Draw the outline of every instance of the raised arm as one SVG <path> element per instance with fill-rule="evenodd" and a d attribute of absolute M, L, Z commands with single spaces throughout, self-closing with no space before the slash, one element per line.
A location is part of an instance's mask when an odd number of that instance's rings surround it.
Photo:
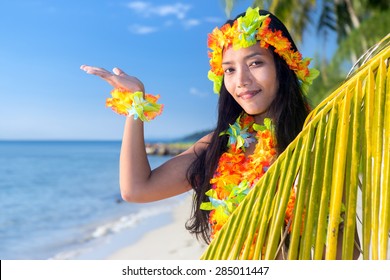
<path fill-rule="evenodd" d="M 144 135 L 144 124 L 140 119 L 134 120 L 133 117 L 126 117 L 126 121 L 123 136 L 120 157 L 120 186 L 122 198 L 126 201 L 133 202 L 147 202 L 159 200 L 183 193 L 191 189 L 191 187 L 186 177 L 188 168 L 195 158 L 197 153 L 206 148 L 210 136 L 206 136 L 199 141 L 185 152 L 169 160 L 159 167 L 151 171 L 145 148 Z M 128 75 L 118 68 L 114 68 L 112 73 L 102 68 L 83 65 L 81 69 L 87 73 L 101 77 L 115 88 L 120 88 L 128 90 L 132 92 L 139 91 L 145 92 L 143 83 L 136 78 Z"/>
<path fill-rule="evenodd" d="M 120 186 L 123 199 L 127 201 L 138 202 L 146 202 L 158 200 L 174 196 L 192 189 L 186 177 L 187 169 L 196 157 L 195 152 L 199 153 L 201 150 L 206 148 L 209 136 L 203 138 L 186 151 L 175 157 L 174 157 L 155 169 L 151 171 L 145 149 L 143 134 L 143 122 L 127 118 L 124 131 L 120 159 Z"/>

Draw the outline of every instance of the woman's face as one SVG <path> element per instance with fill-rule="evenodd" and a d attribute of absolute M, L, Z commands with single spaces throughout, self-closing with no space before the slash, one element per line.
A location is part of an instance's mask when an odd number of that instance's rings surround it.
<path fill-rule="evenodd" d="M 226 50 L 223 56 L 222 65 L 224 72 L 224 82 L 225 86 L 228 91 L 243 109 L 247 113 L 255 116 L 256 122 L 262 122 L 272 102 L 276 96 L 279 84 L 277 78 L 275 65 L 273 56 L 270 50 L 260 47 L 258 43 L 250 47 L 235 50 L 231 47 Z"/>

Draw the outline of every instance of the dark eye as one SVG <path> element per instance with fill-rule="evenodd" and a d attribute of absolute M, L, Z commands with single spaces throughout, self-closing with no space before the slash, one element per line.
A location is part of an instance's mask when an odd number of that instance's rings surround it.
<path fill-rule="evenodd" d="M 231 68 L 226 68 L 224 71 L 225 74 L 228 74 L 234 72 L 234 68 L 233 68 L 229 67 Z"/>
<path fill-rule="evenodd" d="M 257 61 L 252 62 L 251 61 L 250 66 L 258 66 L 263 64 L 264 62 L 259 60 Z"/>

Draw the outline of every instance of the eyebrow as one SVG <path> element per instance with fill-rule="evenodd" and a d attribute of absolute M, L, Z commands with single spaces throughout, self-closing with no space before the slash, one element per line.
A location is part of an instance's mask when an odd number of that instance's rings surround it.
<path fill-rule="evenodd" d="M 266 55 L 259 52 L 254 52 L 252 53 L 251 53 L 245 56 L 244 59 L 249 59 L 256 56 L 264 56 Z M 224 61 L 226 62 L 222 62 L 222 65 L 226 65 L 231 64 L 233 63 L 229 61 Z"/>

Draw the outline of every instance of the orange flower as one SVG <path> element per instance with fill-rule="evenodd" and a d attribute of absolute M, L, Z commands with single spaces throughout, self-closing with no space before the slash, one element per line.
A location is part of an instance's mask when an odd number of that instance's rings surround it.
<path fill-rule="evenodd" d="M 249 115 L 245 115 L 241 118 L 242 126 L 243 127 L 249 127 L 248 132 L 253 132 L 253 127 L 252 129 L 251 123 L 252 125 L 254 121 L 254 117 Z"/>
<path fill-rule="evenodd" d="M 232 27 L 230 24 L 225 24 L 225 25 L 221 27 L 221 30 L 224 35 L 225 39 L 224 37 L 223 43 L 222 48 L 227 48 L 233 44 L 233 40 L 238 36 L 237 25 L 237 21 L 235 21 Z"/>
<path fill-rule="evenodd" d="M 253 240 L 251 244 L 250 245 L 249 253 L 247 259 L 248 260 L 252 260 L 254 256 L 256 241 L 257 243 L 258 233 L 259 232 L 256 232 L 253 238 Z M 248 244 L 245 244 L 242 248 L 241 253 L 240 251 L 240 256 L 242 256 L 242 253 L 243 255 L 245 249 Z"/>
<path fill-rule="evenodd" d="M 294 211 L 296 199 L 296 193 L 294 187 L 293 187 L 291 191 L 290 197 L 288 202 L 286 211 L 285 220 L 286 226 L 290 221 L 291 220 L 292 221 L 294 217 Z M 302 216 L 301 226 L 300 233 L 302 235 L 304 227 L 305 211 L 304 209 Z M 292 231 L 293 223 L 291 222 L 289 227 L 288 232 L 290 232 Z"/>
<path fill-rule="evenodd" d="M 127 116 L 128 114 L 128 110 L 131 106 L 132 102 L 130 95 L 131 94 L 127 91 L 122 89 L 117 88 L 113 90 L 112 89 L 111 94 L 112 98 L 107 98 L 106 101 L 106 106 L 112 108 L 112 110 L 121 115 L 123 115 Z"/>
<path fill-rule="evenodd" d="M 149 102 L 153 106 L 153 110 L 144 110 L 143 113 L 145 117 L 148 121 L 155 119 L 157 116 L 161 115 L 162 111 L 163 111 L 164 105 L 160 104 L 156 104 L 158 100 L 160 97 L 160 95 L 156 95 L 156 96 L 149 94 L 145 94 L 145 100 Z"/>
<path fill-rule="evenodd" d="M 283 55 L 283 57 L 288 65 L 289 65 L 290 69 L 294 70 L 294 71 L 298 69 L 299 66 L 302 62 L 302 56 L 301 54 L 302 53 L 290 51 L 292 52 L 278 53 L 279 55 Z M 307 67 L 308 65 L 309 64 L 305 65 Z"/>
<path fill-rule="evenodd" d="M 214 210 L 210 212 L 210 222 L 212 229 L 212 236 L 219 231 L 229 216 L 236 208 L 240 202 L 247 193 L 248 189 L 255 185 L 275 159 L 276 153 L 271 152 L 275 150 L 272 131 L 273 132 L 271 120 L 267 119 L 268 126 L 263 126 L 265 130 L 254 133 L 253 125 L 254 123 L 254 117 L 244 114 L 239 117 L 234 125 L 239 131 L 245 128 L 252 133 L 255 134 L 258 141 L 253 155 L 246 157 L 243 151 L 244 147 L 238 148 L 233 142 L 229 147 L 228 152 L 223 153 L 220 158 L 215 172 L 213 177 L 210 181 L 213 191 L 213 199 L 221 200 L 213 205 Z M 229 137 L 233 136 L 228 133 Z M 211 204 L 214 202 L 210 199 Z M 224 201 L 225 205 L 220 202 Z"/>
<path fill-rule="evenodd" d="M 121 115 L 130 116 L 128 115 L 133 115 L 135 119 L 139 117 L 143 121 L 148 121 L 153 120 L 156 116 L 160 115 L 163 109 L 163 104 L 157 104 L 157 100 L 159 99 L 159 95 L 154 96 L 150 94 L 145 94 L 145 98 L 143 97 L 143 93 L 139 91 L 133 93 L 123 89 L 116 88 L 111 91 L 111 98 L 106 98 L 106 106 L 112 108 L 112 110 Z"/>
<path fill-rule="evenodd" d="M 217 27 L 211 32 L 213 33 L 208 34 L 208 40 L 207 44 L 210 49 L 214 50 L 222 47 L 225 40 L 223 32 Z"/>
<path fill-rule="evenodd" d="M 264 29 L 268 29 L 271 21 L 271 18 L 270 17 L 266 17 L 263 22 L 263 23 L 260 28 L 260 30 Z"/>
<path fill-rule="evenodd" d="M 222 53 L 218 52 L 214 52 L 209 54 L 211 55 L 210 64 L 211 70 L 215 75 L 220 76 L 224 74 L 222 66 Z"/>
<path fill-rule="evenodd" d="M 220 230 L 225 223 L 226 223 L 229 216 L 226 214 L 222 207 L 217 207 L 217 208 L 211 211 L 210 214 L 209 222 L 212 228 L 212 232 L 211 237 L 212 239 L 216 233 Z"/>
<path fill-rule="evenodd" d="M 285 217 L 285 223 L 288 224 L 291 218 L 292 221 L 293 217 L 293 212 L 295 205 L 296 195 L 295 197 L 295 192 L 294 188 L 292 188 L 287 207 Z M 292 223 L 291 223 L 289 228 L 289 232 L 291 232 L 292 228 Z"/>

